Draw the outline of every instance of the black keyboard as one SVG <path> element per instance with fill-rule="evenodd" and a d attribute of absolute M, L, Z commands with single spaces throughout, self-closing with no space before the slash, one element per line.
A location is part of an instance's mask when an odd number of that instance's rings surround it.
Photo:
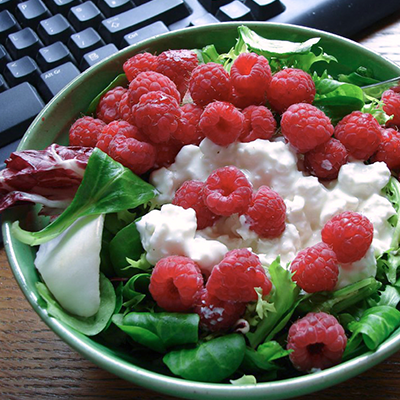
<path fill-rule="evenodd" d="M 161 33 L 186 27 L 226 21 L 267 21 L 290 23 L 316 28 L 350 37 L 379 20 L 400 9 L 400 0 L 242 0 L 79 0 L 0 0 L 0 166 L 16 147 L 28 126 L 48 101 L 68 83 L 83 71 L 108 56 L 127 46 Z"/>

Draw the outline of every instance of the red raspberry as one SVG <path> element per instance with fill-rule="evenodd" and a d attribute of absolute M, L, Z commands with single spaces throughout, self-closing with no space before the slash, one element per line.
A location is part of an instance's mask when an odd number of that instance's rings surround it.
<path fill-rule="evenodd" d="M 130 105 L 132 106 L 138 103 L 142 95 L 147 93 L 156 91 L 160 91 L 166 94 L 175 98 L 179 104 L 181 97 L 178 91 L 174 82 L 173 82 L 166 76 L 154 71 L 148 71 L 146 72 L 142 72 L 136 76 L 136 78 L 131 81 L 128 89 Z"/>
<path fill-rule="evenodd" d="M 89 116 L 85 116 L 76 120 L 71 127 L 69 131 L 69 142 L 70 146 L 95 147 L 99 136 L 103 128 L 107 124 L 103 121 Z"/>
<path fill-rule="evenodd" d="M 197 223 L 197 228 L 200 230 L 213 225 L 218 218 L 218 216 L 211 212 L 205 204 L 203 198 L 203 194 L 204 182 L 193 180 L 189 181 L 185 181 L 176 192 L 172 204 L 180 206 L 186 209 L 190 208 L 194 209 L 196 213 Z"/>
<path fill-rule="evenodd" d="M 126 121 L 121 120 L 117 121 L 114 121 L 103 127 L 102 131 L 98 137 L 98 140 L 96 146 L 104 152 L 108 153 L 108 148 L 109 144 L 114 137 L 118 135 L 134 138 L 141 141 L 145 141 L 144 135 L 140 134 L 137 128 Z"/>
<path fill-rule="evenodd" d="M 372 162 L 381 161 L 386 163 L 389 169 L 396 169 L 400 168 L 400 133 L 396 130 L 392 128 L 381 129 L 381 140 L 377 151 L 372 157 Z"/>
<path fill-rule="evenodd" d="M 284 231 L 286 226 L 285 222 L 286 216 L 286 206 L 281 196 L 276 192 L 266 186 L 260 186 L 258 190 L 253 195 L 247 210 L 245 211 L 244 215 L 249 226 L 249 228 L 263 238 L 275 238 L 280 236 Z"/>
<path fill-rule="evenodd" d="M 158 169 L 162 167 L 167 167 L 171 165 L 175 160 L 176 155 L 177 155 L 182 147 L 182 144 L 176 140 L 172 138 L 168 142 L 156 143 L 152 143 L 156 150 L 156 159 L 154 165 L 154 169 Z"/>
<path fill-rule="evenodd" d="M 156 153 L 154 146 L 148 143 L 142 142 L 134 138 L 128 138 L 122 135 L 116 135 L 110 142 L 108 148 L 108 154 L 112 158 L 131 170 L 137 175 L 141 175 L 143 174 L 153 167 L 155 161 Z"/>
<path fill-rule="evenodd" d="M 244 314 L 246 307 L 246 303 L 229 301 L 223 301 L 214 296 L 211 296 L 206 289 L 201 290 L 193 311 L 200 316 L 200 326 L 203 330 L 213 332 L 221 332 L 226 331 L 233 327 L 239 318 Z"/>
<path fill-rule="evenodd" d="M 310 104 L 302 103 L 292 105 L 282 114 L 281 125 L 282 134 L 291 145 L 300 153 L 305 153 L 311 150 L 317 146 L 329 140 L 333 133 L 334 129 L 329 118 L 321 110 Z"/>
<path fill-rule="evenodd" d="M 134 106 L 132 110 L 134 116 L 135 124 L 151 141 L 157 143 L 166 142 L 170 139 L 172 134 L 177 130 L 181 115 L 181 111 L 178 103 L 174 97 L 168 95 L 161 91 L 152 91 L 141 96 L 139 103 Z"/>
<path fill-rule="evenodd" d="M 206 287 L 210 295 L 224 301 L 248 302 L 257 300 L 257 295 L 255 288 L 262 288 L 263 296 L 267 295 L 272 288 L 272 284 L 265 272 L 257 255 L 246 249 L 236 249 L 227 253 L 221 262 L 214 267 L 207 282 Z"/>
<path fill-rule="evenodd" d="M 304 317 L 296 321 L 289 329 L 287 348 L 289 350 L 294 350 L 288 355 L 295 368 L 301 371 L 308 372 L 314 369 L 325 369 L 337 364 L 341 361 L 343 353 L 347 343 L 347 338 L 344 330 L 335 317 L 320 311 L 319 313 L 309 313 Z"/>
<path fill-rule="evenodd" d="M 389 116 L 393 116 L 392 120 L 387 121 L 389 126 L 396 125 L 400 125 L 400 93 L 396 90 L 389 89 L 382 94 L 381 99 L 384 104 L 383 109 Z"/>
<path fill-rule="evenodd" d="M 380 141 L 380 125 L 373 115 L 367 113 L 363 113 L 359 111 L 355 111 L 345 116 L 336 126 L 334 132 L 334 136 L 344 144 L 350 155 L 360 160 L 367 160 L 377 151 Z"/>
<path fill-rule="evenodd" d="M 203 287 L 203 278 L 200 269 L 196 263 L 188 257 L 178 256 L 170 256 L 161 259 L 156 264 L 151 275 L 150 281 L 149 290 L 153 298 L 159 306 L 167 311 L 174 312 L 185 312 L 190 310 L 194 305 L 199 292 Z"/>
<path fill-rule="evenodd" d="M 109 123 L 120 118 L 119 111 L 119 104 L 123 95 L 127 92 L 127 89 L 120 86 L 118 86 L 106 92 L 101 98 L 98 104 L 96 111 L 96 116 L 100 119 L 107 123 Z"/>
<path fill-rule="evenodd" d="M 268 61 L 264 56 L 253 53 L 242 53 L 233 61 L 230 73 L 231 81 L 236 93 L 240 96 L 251 96 L 255 98 L 262 98 L 266 99 L 266 94 L 268 86 L 271 80 L 271 69 Z"/>
<path fill-rule="evenodd" d="M 263 106 L 257 106 L 254 105 L 247 107 L 243 110 L 243 114 L 245 118 L 245 129 L 241 135 L 239 139 L 242 142 L 250 142 L 257 139 L 264 139 L 269 140 L 274 135 L 276 128 L 277 124 L 275 119 L 271 111 L 267 107 Z"/>
<path fill-rule="evenodd" d="M 331 249 L 329 245 L 322 242 L 320 242 L 310 247 L 306 248 L 298 253 L 292 262 L 290 266 L 291 271 L 295 273 L 292 278 L 300 288 L 309 293 L 324 291 L 330 291 L 334 290 L 338 280 L 339 269 L 338 262 L 335 252 Z"/>
<path fill-rule="evenodd" d="M 237 140 L 245 129 L 245 116 L 235 107 L 231 103 L 219 101 L 215 101 L 206 106 L 200 118 L 199 126 L 203 134 L 217 145 L 223 146 L 227 146 Z"/>
<path fill-rule="evenodd" d="M 332 247 L 340 263 L 350 263 L 361 259 L 366 253 L 372 242 L 373 236 L 373 225 L 368 218 L 358 213 L 351 211 L 345 211 L 331 218 L 324 226 L 321 232 L 321 236 L 323 241 Z"/>
<path fill-rule="evenodd" d="M 139 73 L 147 71 L 155 71 L 157 66 L 157 61 L 158 61 L 157 57 L 147 52 L 143 52 L 145 53 L 140 53 L 135 55 L 127 60 L 123 65 L 123 69 L 126 75 L 129 82 L 131 82 Z"/>
<path fill-rule="evenodd" d="M 287 68 L 277 72 L 273 75 L 268 88 L 267 95 L 269 102 L 274 109 L 281 113 L 285 111 L 290 105 L 298 103 L 307 103 L 311 104 L 313 102 L 316 92 L 315 84 L 311 76 L 311 75 L 300 69 L 292 68 Z"/>
<path fill-rule="evenodd" d="M 159 54 L 156 71 L 167 76 L 175 83 L 182 98 L 183 98 L 187 90 L 189 80 L 191 73 L 196 66 L 198 66 L 198 59 L 196 53 L 191 50 L 182 49 L 180 50 L 168 50 Z"/>
<path fill-rule="evenodd" d="M 189 82 L 189 91 L 192 98 L 195 103 L 201 106 L 204 106 L 213 101 L 229 101 L 232 90 L 232 85 L 229 74 L 226 72 L 221 64 L 214 63 L 210 63 L 199 65 L 193 70 Z"/>
<path fill-rule="evenodd" d="M 118 108 L 119 115 L 121 119 L 126 121 L 133 125 L 134 125 L 134 118 L 132 112 L 132 107 L 129 98 L 129 93 L 127 90 L 127 92 L 123 94 L 119 103 L 119 110 Z"/>
<path fill-rule="evenodd" d="M 346 164 L 348 159 L 348 153 L 346 147 L 338 140 L 331 137 L 328 141 L 319 145 L 312 150 L 306 153 L 304 157 L 304 164 L 308 172 L 312 175 L 324 180 L 328 180 L 337 179 L 339 171 L 342 165 Z"/>
<path fill-rule="evenodd" d="M 180 118 L 178 129 L 173 133 L 173 137 L 184 145 L 191 144 L 198 145 L 205 137 L 199 126 L 200 117 L 203 111 L 201 107 L 196 105 L 192 103 L 188 103 L 181 106 L 182 115 L 181 120 Z"/>
<path fill-rule="evenodd" d="M 231 102 L 237 107 L 243 109 L 252 105 L 264 105 L 266 101 L 264 95 L 262 96 L 249 93 L 249 95 L 244 94 L 240 96 L 236 91 L 234 87 L 232 90 Z"/>
<path fill-rule="evenodd" d="M 206 180 L 203 190 L 203 198 L 206 205 L 212 212 L 218 215 L 227 216 L 237 213 L 243 213 L 247 208 L 250 202 L 252 194 L 252 187 L 243 172 L 234 166 L 226 166 L 213 171 Z"/>

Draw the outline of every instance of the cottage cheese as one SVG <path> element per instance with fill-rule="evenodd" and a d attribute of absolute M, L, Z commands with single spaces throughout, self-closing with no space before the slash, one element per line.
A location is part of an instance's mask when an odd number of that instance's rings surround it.
<path fill-rule="evenodd" d="M 226 251 L 235 248 L 250 248 L 259 255 L 264 265 L 268 266 L 279 254 L 283 266 L 287 266 L 300 250 L 321 241 L 320 233 L 324 224 L 333 216 L 345 210 L 351 210 L 364 214 L 374 225 L 374 238 L 370 249 L 362 260 L 342 267 L 339 277 L 338 288 L 345 285 L 376 274 L 376 257 L 390 247 L 393 229 L 387 221 L 395 212 L 393 206 L 381 193 L 381 189 L 388 183 L 390 172 L 385 163 L 379 162 L 367 165 L 359 161 L 348 163 L 341 168 L 338 179 L 326 185 L 320 183 L 317 178 L 304 175 L 297 167 L 297 155 L 291 147 L 280 140 L 273 142 L 259 139 L 249 143 L 234 143 L 226 147 L 221 147 L 204 138 L 199 146 L 190 145 L 183 147 L 172 166 L 154 172 L 151 177 L 151 182 L 159 191 L 158 204 L 162 205 L 161 210 L 154 210 L 142 218 L 138 227 L 149 262 L 154 263 L 166 255 L 179 254 L 194 258 L 200 266 L 208 271 L 221 260 Z M 287 207 L 286 228 L 281 237 L 270 240 L 261 238 L 249 229 L 243 216 L 234 215 L 222 218 L 213 226 L 200 231 L 196 231 L 196 220 L 194 211 L 171 205 L 175 192 L 184 181 L 194 179 L 204 181 L 212 171 L 227 165 L 236 165 L 245 174 L 255 190 L 262 185 L 267 185 L 280 194 L 284 200 Z"/>

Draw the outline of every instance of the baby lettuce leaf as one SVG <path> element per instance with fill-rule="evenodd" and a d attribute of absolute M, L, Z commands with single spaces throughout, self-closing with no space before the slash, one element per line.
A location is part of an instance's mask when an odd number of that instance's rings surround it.
<path fill-rule="evenodd" d="M 15 237 L 22 242 L 33 246 L 46 242 L 57 236 L 66 229 L 77 219 L 82 216 L 104 214 L 116 212 L 135 207 L 146 203 L 156 195 L 156 189 L 136 175 L 131 171 L 120 164 L 96 147 L 90 156 L 83 179 L 72 202 L 59 217 L 39 232 L 28 232 L 19 227 L 19 222 L 15 221 L 12 226 L 12 232 Z"/>
<path fill-rule="evenodd" d="M 116 308 L 116 295 L 112 283 L 102 274 L 100 274 L 100 306 L 98 312 L 94 315 L 90 317 L 82 317 L 71 314 L 64 310 L 55 299 L 45 284 L 41 282 L 37 282 L 36 287 L 40 295 L 46 303 L 46 307 L 48 314 L 73 328 L 83 334 L 90 336 L 96 335 L 106 328 Z"/>
<path fill-rule="evenodd" d="M 219 382 L 229 377 L 238 369 L 242 362 L 246 347 L 244 337 L 240 334 L 228 334 L 230 335 L 221 336 L 200 344 L 194 348 L 186 349 L 174 350 L 164 356 L 163 361 L 174 374 L 190 380 L 205 382 Z"/>
<path fill-rule="evenodd" d="M 123 290 L 124 307 L 128 310 L 134 308 L 143 301 L 148 293 L 148 288 L 150 281 L 150 273 L 140 273 L 142 274 L 137 274 L 130 278 L 128 282 L 124 285 Z"/>
<path fill-rule="evenodd" d="M 135 341 L 158 352 L 165 353 L 169 347 L 180 345 L 197 343 L 198 339 L 198 332 L 199 316 L 195 314 L 170 313 L 132 312 L 126 315 L 119 314 L 113 315 L 113 322 Z"/>
<path fill-rule="evenodd" d="M 360 320 L 352 322 L 348 325 L 348 329 L 353 333 L 347 344 L 343 358 L 347 358 L 351 354 L 356 353 L 358 347 L 364 344 L 368 349 L 373 351 L 393 333 L 400 325 L 400 311 L 390 306 L 385 305 L 377 306 L 365 310 Z"/>
<path fill-rule="evenodd" d="M 291 278 L 291 272 L 283 268 L 280 264 L 280 260 L 276 259 L 269 267 L 269 272 L 274 288 L 272 293 L 268 299 L 268 301 L 274 305 L 274 311 L 267 311 L 267 316 L 258 323 L 254 332 L 250 332 L 246 335 L 250 343 L 253 348 L 257 347 L 261 342 L 267 342 L 273 338 L 275 334 L 281 330 L 287 322 L 292 314 L 299 300 L 299 295 L 300 289 L 293 281 Z"/>

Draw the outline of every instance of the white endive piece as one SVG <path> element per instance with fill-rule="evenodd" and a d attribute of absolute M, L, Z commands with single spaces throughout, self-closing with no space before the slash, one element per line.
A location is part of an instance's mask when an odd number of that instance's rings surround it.
<path fill-rule="evenodd" d="M 99 287 L 100 273 L 100 255 L 104 217 L 105 216 L 89 216 L 80 218 L 70 227 L 56 238 L 40 246 L 35 259 L 35 264 L 48 288 L 63 308 L 70 313 L 83 317 L 90 317 L 98 311 L 100 303 L 100 291 Z"/>

